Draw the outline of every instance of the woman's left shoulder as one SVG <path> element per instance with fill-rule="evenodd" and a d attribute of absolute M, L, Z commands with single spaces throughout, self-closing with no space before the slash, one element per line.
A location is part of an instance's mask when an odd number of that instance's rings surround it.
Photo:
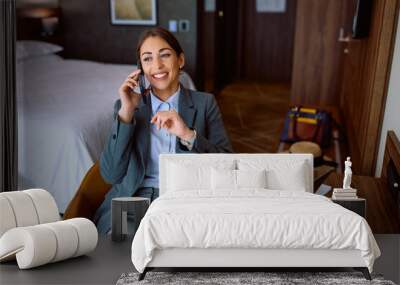
<path fill-rule="evenodd" d="M 210 93 L 204 92 L 199 91 L 189 90 L 190 93 L 193 101 L 199 103 L 206 103 L 210 101 L 214 100 L 214 95 Z"/>

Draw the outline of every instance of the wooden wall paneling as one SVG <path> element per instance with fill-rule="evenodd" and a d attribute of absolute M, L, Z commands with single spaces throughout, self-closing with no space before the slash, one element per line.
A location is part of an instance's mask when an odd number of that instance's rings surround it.
<path fill-rule="evenodd" d="M 340 78 L 339 74 L 342 51 L 342 45 L 338 40 L 339 33 L 343 20 L 343 13 L 346 0 L 298 0 L 297 3 L 293 66 L 292 79 L 292 90 L 291 99 L 292 103 L 297 104 L 320 105 L 320 106 L 331 105 L 339 105 L 340 95 Z"/>
<path fill-rule="evenodd" d="M 344 58 L 344 75 L 342 85 L 341 106 L 348 138 L 350 152 L 353 157 L 354 167 L 355 172 L 359 174 L 372 175 L 375 167 L 379 141 L 379 137 L 384 111 L 392 54 L 393 50 L 396 22 L 398 11 L 398 0 L 376 0 L 374 3 L 369 37 L 361 40 L 350 40 L 347 44 L 346 48 L 348 52 Z"/>

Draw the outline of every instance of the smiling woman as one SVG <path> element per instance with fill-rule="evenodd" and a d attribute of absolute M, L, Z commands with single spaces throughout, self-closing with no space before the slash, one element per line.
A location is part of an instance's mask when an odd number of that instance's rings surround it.
<path fill-rule="evenodd" d="M 149 198 L 152 202 L 159 194 L 159 155 L 163 153 L 215 153 L 232 152 L 231 145 L 227 136 L 217 103 L 213 95 L 186 89 L 179 83 L 179 74 L 185 63 L 184 53 L 178 41 L 170 32 L 160 27 L 157 27 L 144 32 L 139 40 L 137 48 L 138 69 L 129 74 L 118 90 L 119 97 L 114 106 L 114 120 L 111 132 L 100 160 L 100 172 L 105 181 L 113 186 L 106 196 L 104 201 L 97 211 L 94 218 L 100 233 L 106 233 L 110 230 L 111 216 L 111 200 L 116 197 L 137 196 Z M 137 92 L 144 75 L 150 83 L 150 88 L 141 92 Z"/>
<path fill-rule="evenodd" d="M 175 93 L 178 88 L 179 83 L 178 79 L 179 71 L 183 69 L 185 62 L 184 52 L 179 43 L 173 35 L 165 29 L 160 28 L 156 28 L 147 31 L 142 35 L 138 43 L 136 53 L 139 65 L 142 69 L 142 72 L 148 76 L 150 83 L 155 93 L 160 97 L 168 97 L 171 93 Z"/>

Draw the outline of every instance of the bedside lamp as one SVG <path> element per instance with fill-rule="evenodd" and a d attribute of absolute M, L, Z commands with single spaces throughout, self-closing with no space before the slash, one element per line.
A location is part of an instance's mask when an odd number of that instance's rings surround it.
<path fill-rule="evenodd" d="M 36 20 L 40 20 L 41 30 L 41 36 L 50 36 L 54 34 L 59 24 L 60 8 L 40 7 L 27 7 L 25 8 L 19 8 L 17 11 L 18 17 L 21 19 Z"/>
<path fill-rule="evenodd" d="M 49 36 L 53 35 L 57 28 L 58 27 L 59 19 L 58 17 L 46 17 L 48 18 L 43 18 L 41 19 L 42 27 L 42 36 Z"/>

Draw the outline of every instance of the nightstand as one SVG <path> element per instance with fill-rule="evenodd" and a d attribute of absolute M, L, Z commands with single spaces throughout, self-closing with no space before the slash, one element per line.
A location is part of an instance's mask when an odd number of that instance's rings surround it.
<path fill-rule="evenodd" d="M 343 207 L 356 213 L 364 218 L 366 218 L 366 199 L 362 198 L 358 198 L 356 199 L 348 200 L 344 200 L 332 199 L 332 203 L 333 202 L 342 206 Z"/>
<path fill-rule="evenodd" d="M 121 241 L 125 240 L 127 236 L 134 236 L 138 228 L 140 223 L 146 212 L 150 204 L 150 199 L 142 197 L 118 197 L 112 199 L 111 208 L 112 212 L 111 216 L 112 220 L 112 232 L 111 236 L 113 241 Z"/>

